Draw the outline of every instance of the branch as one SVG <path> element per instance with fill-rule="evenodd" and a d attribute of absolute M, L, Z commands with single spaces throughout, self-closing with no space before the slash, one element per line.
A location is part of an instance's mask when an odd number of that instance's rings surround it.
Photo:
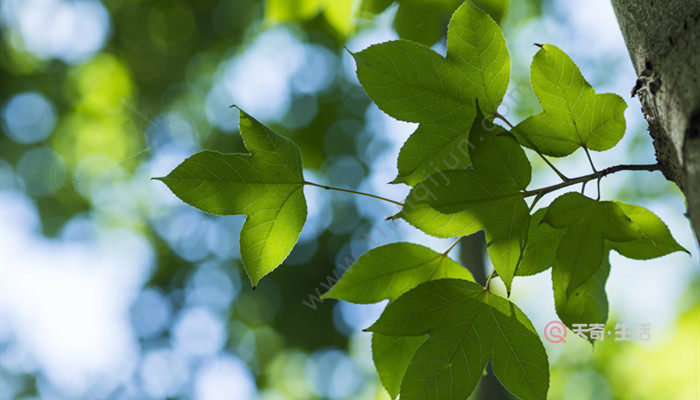
<path fill-rule="evenodd" d="M 651 171 L 649 172 L 660 170 L 660 166 L 657 162 L 656 164 L 626 165 L 619 165 L 611 167 L 583 176 L 577 178 L 573 178 L 559 184 L 554 185 L 534 190 L 528 191 L 527 190 L 522 192 L 525 197 L 536 196 L 540 197 L 553 191 L 580 183 L 584 183 L 596 179 L 600 179 L 610 174 L 625 170 L 632 171 Z"/>

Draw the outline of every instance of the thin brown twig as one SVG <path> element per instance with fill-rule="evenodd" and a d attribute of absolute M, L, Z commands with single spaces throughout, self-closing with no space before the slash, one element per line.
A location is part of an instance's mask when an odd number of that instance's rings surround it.
<path fill-rule="evenodd" d="M 303 181 L 304 184 L 314 186 L 328 190 L 332 190 L 360 195 L 370 197 L 392 203 L 400 206 L 404 206 L 404 203 L 373 194 L 361 192 L 353 190 L 345 189 L 322 185 L 307 181 Z"/>

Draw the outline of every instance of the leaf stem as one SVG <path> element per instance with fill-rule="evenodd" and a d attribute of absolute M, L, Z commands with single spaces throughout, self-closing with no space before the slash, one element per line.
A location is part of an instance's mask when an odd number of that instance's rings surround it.
<path fill-rule="evenodd" d="M 536 204 L 544 195 L 545 194 L 537 194 L 534 199 L 529 208 L 530 213 L 532 213 L 532 211 L 534 208 Z"/>
<path fill-rule="evenodd" d="M 359 195 L 370 197 L 392 203 L 401 206 L 405 205 L 401 202 L 397 201 L 380 196 L 372 194 L 351 190 L 322 185 L 307 181 L 304 181 L 303 184 L 308 185 L 314 186 L 328 190 L 332 190 L 349 193 Z"/>
<path fill-rule="evenodd" d="M 570 180 L 554 166 L 530 141 L 530 145 L 533 151 L 535 151 L 538 155 L 564 182 Z M 514 127 L 507 119 L 506 117 L 497 112 L 493 116 L 501 120 L 509 126 L 512 130 Z"/>
<path fill-rule="evenodd" d="M 501 120 L 508 125 L 510 129 L 514 128 L 514 125 L 508 121 L 506 117 L 501 114 L 497 112 L 495 112 L 494 117 L 499 119 Z"/>
<path fill-rule="evenodd" d="M 588 159 L 590 165 L 594 173 L 597 172 L 597 171 L 592 160 L 590 153 L 587 147 L 585 146 L 583 146 L 584 151 Z"/>
<path fill-rule="evenodd" d="M 569 178 L 567 177 L 556 168 L 543 154 L 538 151 L 535 151 L 549 167 L 558 175 L 563 182 L 565 182 L 569 180 Z"/>
<path fill-rule="evenodd" d="M 442 253 L 444 257 L 445 256 L 458 244 L 463 237 L 464 236 L 461 236 L 444 252 Z"/>
<path fill-rule="evenodd" d="M 624 165 L 620 165 L 614 166 L 583 176 L 577 178 L 573 178 L 561 183 L 534 190 L 528 191 L 527 190 L 522 192 L 524 197 L 535 196 L 542 196 L 550 192 L 566 187 L 580 183 L 584 183 L 596 179 L 601 179 L 610 174 L 625 170 L 632 171 L 651 171 L 649 172 L 660 170 L 660 166 L 657 162 L 656 164 Z"/>
<path fill-rule="evenodd" d="M 491 273 L 487 279 L 487 280 L 485 284 L 485 290 L 488 291 L 490 287 L 490 283 L 492 279 L 495 275 L 496 274 L 496 270 L 494 269 Z"/>

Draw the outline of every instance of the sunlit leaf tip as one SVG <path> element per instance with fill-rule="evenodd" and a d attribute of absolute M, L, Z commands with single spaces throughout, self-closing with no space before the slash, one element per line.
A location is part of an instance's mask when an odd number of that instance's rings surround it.
<path fill-rule="evenodd" d="M 641 233 L 640 237 L 634 240 L 622 242 L 610 242 L 610 247 L 620 254 L 628 258 L 642 260 L 652 259 L 676 252 L 681 251 L 690 255 L 690 252 L 676 241 L 672 235 L 667 225 L 655 214 L 651 211 L 643 207 L 616 201 L 612 202 L 617 204 L 631 221 L 634 227 Z"/>

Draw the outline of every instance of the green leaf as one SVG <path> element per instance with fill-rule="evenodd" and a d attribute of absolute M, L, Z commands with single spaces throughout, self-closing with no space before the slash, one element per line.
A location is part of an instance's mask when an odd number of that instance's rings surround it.
<path fill-rule="evenodd" d="M 426 336 L 410 337 L 394 337 L 386 336 L 376 333 L 372 333 L 372 357 L 379 376 L 380 380 L 393 400 L 398 396 L 402 379 L 412 358 L 420 346 L 424 343 L 427 338 Z"/>
<path fill-rule="evenodd" d="M 421 156 L 426 154 L 420 148 L 413 150 L 412 141 L 423 140 L 421 131 L 424 123 L 418 129 L 408 140 L 401 150 L 399 157 L 399 172 L 403 161 L 408 159 L 408 153 L 415 154 L 413 164 L 426 166 L 409 174 L 403 181 L 401 172 L 394 183 L 403 182 L 412 185 L 423 182 L 411 191 L 402 210 L 394 217 L 404 219 L 415 227 L 432 236 L 444 238 L 450 237 L 465 236 L 481 230 L 483 226 L 466 212 L 449 214 L 442 213 L 432 208 L 427 202 L 429 198 L 435 198 L 427 183 L 431 182 L 436 184 L 444 180 L 442 170 L 458 168 L 464 165 L 458 164 L 457 166 L 447 165 L 434 166 L 433 162 L 422 159 Z M 457 147 L 458 152 L 471 152 L 473 146 L 468 140 L 469 135 L 478 138 L 492 130 L 496 126 L 484 120 L 480 112 L 477 112 L 476 120 L 484 123 L 477 123 L 472 126 L 469 134 L 461 140 L 467 140 L 466 145 L 462 141 Z M 448 156 L 445 160 L 452 160 L 456 163 L 460 157 Z M 434 173 L 426 178 L 425 174 L 430 171 Z M 432 138 L 426 138 L 425 142 L 430 143 Z M 469 153 L 463 159 L 470 160 Z M 433 137 L 432 141 L 437 141 L 437 137 Z"/>
<path fill-rule="evenodd" d="M 481 110 L 488 120 L 492 120 L 508 86 L 510 70 L 510 60 L 505 41 L 500 29 L 490 16 L 467 1 L 462 4 L 453 15 L 449 25 L 447 38 L 447 62 L 457 67 L 459 75 L 455 76 L 460 90 L 459 97 L 465 96 L 477 99 Z M 466 167 L 469 163 L 468 141 L 469 137 L 469 129 L 462 126 L 455 127 L 452 121 L 448 123 L 433 123 L 417 118 L 415 122 L 423 122 L 411 136 L 402 148 L 397 163 L 399 174 L 392 183 L 404 183 L 414 186 L 435 172 Z M 483 121 L 483 116 L 476 115 L 476 123 Z"/>
<path fill-rule="evenodd" d="M 241 258 L 245 269 L 253 285 L 257 285 L 260 279 L 281 264 L 291 251 L 299 236 L 307 216 L 306 203 L 303 192 L 304 182 L 300 150 L 293 142 L 277 134 L 242 111 L 240 115 L 240 129 L 245 145 L 251 154 L 225 154 L 209 151 L 200 152 L 188 158 L 165 177 L 157 178 L 166 184 L 176 196 L 185 202 L 206 212 L 222 215 L 247 215 L 240 237 Z"/>
<path fill-rule="evenodd" d="M 570 287 L 570 272 L 561 268 L 552 268 L 552 282 L 556 312 L 563 323 L 573 330 L 573 324 L 605 324 L 608 317 L 608 301 L 605 289 L 610 270 L 610 265 L 608 257 L 609 250 L 605 249 L 602 263 L 592 276 L 588 278 L 585 282 L 577 287 Z"/>
<path fill-rule="evenodd" d="M 531 82 L 544 112 L 528 118 L 513 128 L 512 132 L 524 146 L 534 149 L 544 154 L 558 157 L 565 156 L 582 147 L 597 151 L 607 150 L 615 146 L 623 136 L 625 131 L 624 109 L 628 106 L 620 96 L 613 94 L 596 94 L 591 86 L 584 78 L 575 63 L 562 51 L 554 45 L 544 45 L 536 54 L 531 65 Z"/>
<path fill-rule="evenodd" d="M 430 187 L 445 182 L 445 175 L 441 172 L 444 168 L 440 168 L 437 172 L 425 179 L 421 178 L 422 184 L 416 185 L 407 198 L 403 209 L 394 217 L 404 219 L 415 227 L 430 235 L 443 238 L 450 237 L 465 236 L 483 229 L 483 225 L 472 217 L 468 212 L 460 212 L 447 214 L 437 211 L 428 204 L 428 200 L 436 199 Z M 477 152 L 477 147 L 484 148 L 485 144 L 483 138 L 498 134 L 502 135 L 506 132 L 501 128 L 484 119 L 479 111 L 475 120 L 482 123 L 475 123 L 472 127 L 469 135 L 473 137 L 474 144 L 470 140 L 466 146 L 466 150 L 472 154 L 482 154 Z M 488 168 L 488 163 L 483 163 L 479 160 L 475 160 L 477 164 Z M 459 145 L 459 151 L 465 151 L 465 146 Z M 405 145 L 401 152 L 408 146 Z M 525 173 L 528 171 L 520 171 Z"/>
<path fill-rule="evenodd" d="M 393 300 L 419 284 L 431 280 L 446 278 L 455 278 L 473 281 L 473 277 L 468 270 L 445 255 L 420 245 L 409 243 L 393 243 L 373 249 L 362 255 L 345 273 L 341 278 L 322 298 L 335 298 L 349 302 L 363 304 L 379 302 L 385 299 Z M 374 334 L 372 340 L 373 357 L 380 379 L 393 399 L 397 396 L 402 378 L 410 360 L 417 349 L 424 341 L 425 337 L 415 338 L 411 337 L 405 338 L 390 337 Z"/>
<path fill-rule="evenodd" d="M 510 187 L 501 182 L 490 180 L 488 175 L 476 170 L 454 170 L 443 173 L 450 183 L 430 187 L 437 199 L 428 203 L 438 211 L 450 213 L 459 210 L 468 213 L 472 220 L 484 227 L 489 256 L 498 274 L 503 280 L 509 293 L 511 283 L 522 255 L 526 243 L 529 224 L 529 212 L 523 196 L 519 189 Z"/>
<path fill-rule="evenodd" d="M 459 66 L 459 70 L 463 72 L 469 93 L 476 95 L 482 113 L 490 119 L 494 117 L 508 87 L 510 75 L 510 60 L 504 37 L 498 25 L 487 13 L 476 7 L 469 1 L 465 1 L 455 12 L 448 26 L 447 45 L 447 59 L 453 61 Z"/>
<path fill-rule="evenodd" d="M 674 239 L 665 223 L 657 216 L 652 212 L 642 207 L 625 203 L 614 201 L 631 220 L 633 225 L 641 232 L 641 237 L 637 239 L 625 242 L 610 242 L 610 247 L 622 255 L 628 258 L 640 260 L 645 260 L 660 257 L 678 251 L 689 252 Z"/>
<path fill-rule="evenodd" d="M 389 304 L 379 320 L 367 330 L 389 336 L 418 336 L 429 334 L 429 339 L 422 344 L 411 361 L 402 381 L 400 391 L 402 400 L 423 400 L 464 399 L 474 390 L 488 361 L 492 362 L 494 373 L 507 390 L 524 400 L 545 400 L 549 384 L 549 369 L 546 352 L 533 326 L 522 311 L 510 302 L 485 290 L 480 285 L 463 280 L 443 279 L 422 284 Z"/>
<path fill-rule="evenodd" d="M 362 51 L 353 54 L 356 61 L 358 79 L 367 93 L 380 109 L 396 119 L 411 122 L 430 123 L 448 126 L 468 132 L 476 115 L 475 97 L 466 91 L 464 76 L 457 67 L 434 51 L 422 45 L 404 40 L 396 40 L 373 45 Z"/>
<path fill-rule="evenodd" d="M 464 279 L 473 281 L 472 275 L 466 268 L 449 258 L 446 254 L 438 253 L 426 247 L 411 243 L 402 242 L 385 245 L 371 250 L 362 255 L 343 275 L 340 280 L 321 298 L 334 298 L 354 303 L 362 304 L 375 303 L 386 299 L 393 300 L 419 284 L 431 280 L 446 278 L 453 278 Z"/>
<path fill-rule="evenodd" d="M 425 202 L 438 213 L 453 214 L 462 224 L 462 234 L 469 234 L 485 228 L 488 252 L 491 260 L 509 292 L 511 283 L 526 243 L 529 223 L 529 212 L 522 192 L 529 183 L 531 175 L 531 167 L 522 149 L 515 140 L 500 127 L 492 126 L 493 132 L 483 129 L 476 129 L 477 124 L 471 134 L 471 141 L 474 146 L 470 151 L 474 169 L 470 170 L 453 170 L 441 172 L 433 175 L 418 185 L 411 191 L 399 216 L 413 224 L 411 214 Z M 433 235 L 433 228 L 443 228 L 440 224 L 444 218 L 436 218 L 433 222 L 424 220 L 424 224 L 415 226 Z"/>
<path fill-rule="evenodd" d="M 546 207 L 537 211 L 531 215 L 527 243 L 521 262 L 517 270 L 516 275 L 521 276 L 533 275 L 542 272 L 554 265 L 556 258 L 556 250 L 559 243 L 564 234 L 564 230 L 554 229 L 550 225 L 541 223 L 547 209 Z"/>
<path fill-rule="evenodd" d="M 456 65 L 425 46 L 403 40 L 375 44 L 354 55 L 356 61 L 358 78 L 367 93 L 382 111 L 397 119 L 421 124 L 402 149 L 397 163 L 399 174 L 393 183 L 416 184 L 434 172 L 451 168 L 461 168 L 469 165 L 468 135 L 476 116 L 476 98 L 467 88 L 469 84 L 464 74 Z"/>
<path fill-rule="evenodd" d="M 564 233 L 564 229 L 552 229 L 548 224 L 540 224 L 540 233 L 550 235 L 548 240 L 530 234 L 524 258 L 517 273 L 525 272 L 529 269 L 535 270 L 534 265 L 542 266 L 556 264 L 552 271 L 553 289 L 557 313 L 562 321 L 570 327 L 575 323 L 606 323 L 608 314 L 608 303 L 605 287 L 610 268 L 608 257 L 609 249 L 613 249 L 625 257 L 636 259 L 648 259 L 662 256 L 677 251 L 687 251 L 674 240 L 665 224 L 655 215 L 645 208 L 615 201 L 601 203 L 613 203 L 613 207 L 603 206 L 590 199 L 583 200 L 579 196 L 569 195 L 572 208 L 579 207 L 575 212 L 588 214 L 585 218 L 609 220 L 592 223 L 601 228 L 607 224 L 614 233 L 614 225 L 618 224 L 622 234 L 634 239 L 623 241 L 600 240 L 598 234 L 590 230 L 577 233 L 576 236 L 581 240 L 579 253 L 585 262 L 578 265 L 570 265 L 567 261 L 554 263 L 552 254 Z M 602 263 L 593 269 L 592 275 L 581 283 L 583 272 L 592 273 L 586 265 L 590 266 L 593 261 L 587 261 L 597 254 L 601 246 Z M 531 246 L 541 248 L 536 257 L 530 255 Z M 619 215 L 620 209 L 629 220 Z M 532 216 L 534 226 L 537 213 Z M 571 218 L 567 218 L 566 224 L 572 223 Z M 578 222 L 574 222 L 573 226 L 581 227 Z M 586 241 L 595 245 L 587 245 Z M 591 212 L 590 207 L 596 208 Z"/>
<path fill-rule="evenodd" d="M 619 206 L 615 202 L 594 200 L 575 192 L 570 192 L 559 197 L 550 204 L 543 218 L 544 222 L 557 229 L 567 229 L 557 248 L 555 267 L 561 269 L 569 274 L 569 291 L 581 285 L 593 275 L 603 261 L 605 240 L 617 242 L 629 241 L 641 237 L 641 233 Z"/>
<path fill-rule="evenodd" d="M 467 212 L 461 212 L 449 214 L 439 212 L 430 206 L 427 201 L 432 195 L 427 191 L 428 187 L 427 182 L 423 182 L 411 191 L 402 210 L 391 218 L 401 218 L 410 224 L 427 234 L 435 237 L 444 238 L 463 236 L 469 235 L 483 229 L 483 225 L 479 221 L 475 219 Z M 429 180 L 440 174 L 430 176 Z"/>
<path fill-rule="evenodd" d="M 423 123 L 414 131 L 402 147 L 399 154 L 397 162 L 398 176 L 390 183 L 403 183 L 414 186 L 436 172 L 452 169 L 464 168 L 469 165 L 469 131 L 458 129 L 443 125 Z M 480 120 L 477 116 L 477 121 L 472 128 L 478 125 Z"/>

